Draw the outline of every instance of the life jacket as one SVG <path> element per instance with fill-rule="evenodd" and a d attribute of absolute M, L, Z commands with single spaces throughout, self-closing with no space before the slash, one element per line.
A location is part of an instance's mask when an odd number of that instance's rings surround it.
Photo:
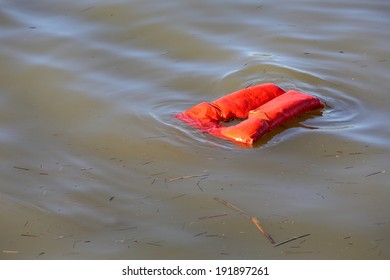
<path fill-rule="evenodd" d="M 237 142 L 251 144 L 255 142 L 268 132 L 291 119 L 309 111 L 319 109 L 324 107 L 323 103 L 316 97 L 295 90 L 285 91 L 279 87 L 270 83 L 253 86 L 239 90 L 224 96 L 211 102 L 202 102 L 183 112 L 175 115 L 175 117 L 203 131 L 215 136 Z M 245 119 L 236 125 L 228 126 L 222 124 L 235 119 Z"/>

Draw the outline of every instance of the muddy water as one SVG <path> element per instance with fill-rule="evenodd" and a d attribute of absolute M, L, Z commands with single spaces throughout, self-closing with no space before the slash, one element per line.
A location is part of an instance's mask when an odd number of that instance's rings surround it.
<path fill-rule="evenodd" d="M 8 1 L 0 7 L 0 100 L 0 177 L 0 259 L 388 259 L 390 255 L 389 173 L 390 63 L 389 44 L 390 4 L 386 1 L 189 1 L 56 1 Z M 327 109 L 291 122 L 267 135 L 250 150 L 201 133 L 172 118 L 174 114 L 202 101 L 209 101 L 246 86 L 272 81 L 285 89 L 297 89 L 317 96 L 327 103 Z M 219 202 L 214 198 L 226 201 L 258 219 L 276 242 L 311 234 L 274 248 L 248 219 L 237 211 Z"/>

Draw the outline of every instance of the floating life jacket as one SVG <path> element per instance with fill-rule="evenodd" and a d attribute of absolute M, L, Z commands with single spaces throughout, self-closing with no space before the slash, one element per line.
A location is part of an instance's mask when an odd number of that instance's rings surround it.
<path fill-rule="evenodd" d="M 323 103 L 316 97 L 294 90 L 286 92 L 279 87 L 270 83 L 250 87 L 231 93 L 211 102 L 202 102 L 183 112 L 175 115 L 175 117 L 197 128 L 214 136 L 242 143 L 252 144 L 262 137 L 266 133 L 291 119 L 309 111 L 319 109 L 324 107 Z M 236 125 L 230 126 L 224 126 L 223 123 L 228 122 L 235 119 L 245 119 Z"/>

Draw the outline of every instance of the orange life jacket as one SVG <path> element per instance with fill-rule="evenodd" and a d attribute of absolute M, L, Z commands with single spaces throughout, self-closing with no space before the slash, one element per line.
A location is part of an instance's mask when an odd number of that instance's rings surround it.
<path fill-rule="evenodd" d="M 197 128 L 214 136 L 242 143 L 252 144 L 259 139 L 266 133 L 291 119 L 309 111 L 319 109 L 324 107 L 323 103 L 316 97 L 294 90 L 286 92 L 279 87 L 270 83 L 250 87 L 231 93 L 209 103 L 203 102 L 181 113 L 175 115 L 175 117 Z M 224 126 L 222 122 L 227 122 L 234 119 L 246 119 L 236 125 L 232 126 Z"/>

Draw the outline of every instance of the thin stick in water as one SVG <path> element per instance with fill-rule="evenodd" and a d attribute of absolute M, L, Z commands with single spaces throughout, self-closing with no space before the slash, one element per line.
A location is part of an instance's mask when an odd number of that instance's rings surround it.
<path fill-rule="evenodd" d="M 250 216 L 244 211 L 231 203 L 217 197 L 216 196 L 215 200 L 228 207 L 238 212 L 243 216 L 246 218 L 250 219 Z"/>
<path fill-rule="evenodd" d="M 263 234 L 271 243 L 271 244 L 275 244 L 275 242 L 271 236 L 267 233 L 260 223 L 260 222 L 256 217 L 252 217 L 250 218 L 251 220 L 255 225 Z"/>
<path fill-rule="evenodd" d="M 31 170 L 28 168 L 21 167 L 15 166 L 13 166 L 13 168 L 21 170 L 27 171 Z"/>
<path fill-rule="evenodd" d="M 278 247 L 279 246 L 295 240 L 306 237 L 310 235 L 310 232 L 309 234 L 305 234 L 300 236 L 291 238 L 287 240 L 281 242 L 274 245 L 274 247 Z"/>
<path fill-rule="evenodd" d="M 170 182 L 178 180 L 187 179 L 199 177 L 205 177 L 210 175 L 208 174 L 201 174 L 197 175 L 189 175 L 178 177 L 173 178 L 169 179 Z"/>
<path fill-rule="evenodd" d="M 260 222 L 256 217 L 252 217 L 250 216 L 244 211 L 231 203 L 217 197 L 216 196 L 215 200 L 232 209 L 238 212 L 244 217 L 252 221 L 256 226 L 271 243 L 272 244 L 276 243 L 275 242 L 271 236 L 267 233 L 260 223 Z"/>

